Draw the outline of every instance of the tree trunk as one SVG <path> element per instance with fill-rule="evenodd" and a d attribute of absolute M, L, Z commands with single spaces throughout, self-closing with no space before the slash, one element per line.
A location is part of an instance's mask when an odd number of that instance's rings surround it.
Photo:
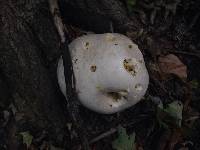
<path fill-rule="evenodd" d="M 14 100 L 14 103 L 17 109 L 17 114 L 23 117 L 19 120 L 17 120 L 17 127 L 29 127 L 25 130 L 37 129 L 35 130 L 47 130 L 50 134 L 52 138 L 56 139 L 56 135 L 64 135 L 63 129 L 67 119 L 64 114 L 61 108 L 61 101 L 59 97 L 56 78 L 56 60 L 60 54 L 59 47 L 59 39 L 50 13 L 48 7 L 48 2 L 40 0 L 36 1 L 25 1 L 21 0 L 19 1 L 1 1 L 0 4 L 1 8 L 0 13 L 1 20 L 0 25 L 1 29 L 0 34 L 0 67 L 4 76 L 5 76 L 12 90 L 12 96 Z"/>

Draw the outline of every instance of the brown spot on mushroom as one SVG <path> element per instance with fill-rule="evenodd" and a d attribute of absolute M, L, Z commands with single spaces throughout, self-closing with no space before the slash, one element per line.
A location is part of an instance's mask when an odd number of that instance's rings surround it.
<path fill-rule="evenodd" d="M 95 72 L 97 68 L 96 65 L 92 65 L 90 68 L 91 72 Z"/>
<path fill-rule="evenodd" d="M 86 42 L 85 45 L 87 48 L 89 46 L 89 42 Z"/>
<path fill-rule="evenodd" d="M 116 42 L 114 45 L 118 45 Z"/>
<path fill-rule="evenodd" d="M 109 33 L 107 33 L 106 37 L 106 41 L 111 42 L 117 39 L 115 38 L 117 37 L 113 37 L 115 36 Z"/>
<path fill-rule="evenodd" d="M 107 92 L 106 94 L 110 97 L 116 102 L 119 100 L 121 100 L 123 97 L 123 99 L 127 99 L 128 92 L 126 91 L 128 90 L 121 90 L 117 92 Z"/>
<path fill-rule="evenodd" d="M 143 89 L 142 85 L 138 83 L 138 84 L 135 85 L 136 92 L 137 91 L 142 91 Z"/>
<path fill-rule="evenodd" d="M 109 92 L 107 93 L 108 97 L 110 97 L 115 101 L 117 101 L 121 99 L 122 97 L 122 95 L 117 92 Z"/>
<path fill-rule="evenodd" d="M 85 42 L 85 44 L 84 44 L 86 49 L 90 48 L 89 47 L 89 42 Z"/>
<path fill-rule="evenodd" d="M 137 64 L 132 61 L 132 59 L 124 59 L 124 60 L 123 64 L 125 69 L 126 69 L 126 71 L 130 73 L 134 76 L 136 75 L 137 71 Z"/>
<path fill-rule="evenodd" d="M 79 59 L 75 59 L 74 62 L 76 64 L 78 60 Z"/>
<path fill-rule="evenodd" d="M 131 50 L 132 46 L 132 45 L 128 45 L 128 46 Z"/>
<path fill-rule="evenodd" d="M 120 90 L 118 93 L 123 96 L 127 96 L 128 95 L 128 91 L 126 90 Z"/>

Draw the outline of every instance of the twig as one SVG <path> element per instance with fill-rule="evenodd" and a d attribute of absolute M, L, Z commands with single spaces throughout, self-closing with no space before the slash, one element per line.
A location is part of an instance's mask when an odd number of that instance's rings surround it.
<path fill-rule="evenodd" d="M 89 143 L 91 144 L 96 142 L 112 134 L 116 132 L 118 130 L 115 128 L 111 128 L 110 130 L 103 133 L 98 136 L 90 141 Z"/>
<path fill-rule="evenodd" d="M 196 120 L 200 118 L 200 116 L 193 116 L 189 118 L 185 120 L 184 121 L 186 122 Z"/>
<path fill-rule="evenodd" d="M 63 53 L 63 59 L 64 71 L 66 87 L 66 95 L 67 105 L 68 111 L 71 117 L 76 130 L 79 135 L 79 136 L 81 139 L 82 145 L 84 150 L 89 150 L 89 143 L 86 137 L 86 131 L 83 127 L 83 121 L 80 115 L 78 105 L 77 103 L 78 101 L 77 95 L 75 91 L 75 83 L 73 69 L 72 62 L 68 46 L 68 42 L 69 40 L 67 35 L 65 35 L 65 29 L 60 16 L 60 13 L 57 0 L 49 0 L 49 4 L 50 10 L 53 16 L 55 25 L 57 29 L 59 35 L 61 39 L 61 49 Z"/>
<path fill-rule="evenodd" d="M 181 51 L 171 50 L 167 50 L 168 52 L 180 54 L 184 55 L 188 55 L 196 57 L 200 59 L 200 54 L 192 52 Z"/>
<path fill-rule="evenodd" d="M 113 23 L 114 22 L 110 21 L 110 29 L 111 33 L 114 33 Z"/>
<path fill-rule="evenodd" d="M 90 141 L 89 140 L 89 144 L 92 144 L 108 136 L 110 136 L 110 135 L 115 133 L 118 129 L 117 126 L 116 128 L 112 128 L 109 130 L 101 134 Z M 134 121 L 130 123 L 123 125 L 121 126 L 125 127 L 129 127 L 138 122 L 141 121 L 141 120 L 146 118 L 147 116 L 142 114 L 142 115 L 139 116 L 139 118 L 143 117 L 141 118 L 143 119 L 139 119 Z"/>
<path fill-rule="evenodd" d="M 62 22 L 62 19 L 58 16 L 61 16 L 60 13 L 57 0 L 49 0 L 49 4 L 50 10 L 53 16 L 55 26 L 56 26 L 58 33 L 61 39 L 61 42 L 64 43 L 66 39 L 64 30 L 64 26 Z"/>

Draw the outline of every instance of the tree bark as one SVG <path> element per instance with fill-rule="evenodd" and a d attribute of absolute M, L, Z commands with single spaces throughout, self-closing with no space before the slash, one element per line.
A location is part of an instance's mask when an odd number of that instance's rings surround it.
<path fill-rule="evenodd" d="M 59 47 L 59 39 L 48 8 L 48 3 L 42 0 L 32 1 L 18 0 L 20 1 L 1 1 L 0 4 L 1 8 L 0 13 L 0 30 L 0 67 L 4 76 L 5 76 L 12 90 L 12 96 L 14 99 L 14 103 L 17 109 L 17 113 L 23 116 L 17 123 L 19 128 L 23 126 L 29 126 L 30 129 L 47 130 L 51 137 L 57 140 L 55 135 L 60 135 L 64 136 L 64 126 L 66 122 L 66 118 L 61 108 L 61 101 L 57 92 L 56 69 L 56 60 L 60 54 Z"/>
<path fill-rule="evenodd" d="M 128 18 L 126 8 L 123 3 L 119 0 L 60 0 L 60 6 L 62 14 L 64 18 L 65 22 L 69 22 L 72 23 L 77 26 L 91 31 L 91 30 L 97 33 L 110 32 L 111 32 L 111 25 L 112 23 L 115 32 L 124 32 L 131 29 L 132 30 L 136 28 L 131 20 Z"/>

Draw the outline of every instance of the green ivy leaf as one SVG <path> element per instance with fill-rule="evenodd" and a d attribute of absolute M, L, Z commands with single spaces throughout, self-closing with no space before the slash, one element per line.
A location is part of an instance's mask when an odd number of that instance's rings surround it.
<path fill-rule="evenodd" d="M 195 80 L 190 81 L 190 84 L 193 89 L 197 89 L 199 87 L 199 83 L 198 80 L 194 79 Z"/>
<path fill-rule="evenodd" d="M 33 137 L 28 131 L 26 132 L 21 132 L 20 135 L 22 136 L 23 140 L 23 144 L 26 144 L 27 148 L 29 148 L 32 142 L 33 138 Z"/>
<path fill-rule="evenodd" d="M 161 122 L 159 123 L 165 127 L 171 126 L 173 125 L 179 127 L 181 127 L 182 118 L 183 104 L 179 101 L 175 101 L 171 103 L 166 106 L 166 108 L 163 108 L 163 104 L 162 103 L 158 105 L 157 114 L 158 121 Z"/>
<path fill-rule="evenodd" d="M 113 149 L 118 150 L 136 150 L 135 141 L 135 133 L 133 133 L 129 136 L 130 135 L 127 135 L 126 129 L 121 126 L 119 126 L 118 131 L 118 138 L 113 141 L 112 144 Z"/>
<path fill-rule="evenodd" d="M 127 3 L 128 11 L 131 12 L 133 11 L 133 7 L 135 6 L 136 2 L 136 0 L 127 0 Z"/>

